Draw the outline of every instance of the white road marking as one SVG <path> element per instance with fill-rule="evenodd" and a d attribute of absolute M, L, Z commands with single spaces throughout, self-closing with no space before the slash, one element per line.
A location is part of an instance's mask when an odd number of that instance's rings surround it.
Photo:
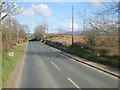
<path fill-rule="evenodd" d="M 60 69 L 51 61 L 52 64 L 60 71 L 62 70 Z"/>
<path fill-rule="evenodd" d="M 75 60 L 75 59 L 69 57 L 59 52 L 63 52 L 59 50 L 49 46 L 46 46 L 52 50 L 55 50 L 52 52 L 56 52 L 69 59 L 71 59 L 71 61 L 73 61 L 83 65 L 88 67 L 94 70 L 104 74 L 109 76 L 110 77 L 117 79 L 119 78 L 117 77 L 116 77 L 110 74 L 97 69 L 93 67 L 89 66 L 85 64 Z"/>
<path fill-rule="evenodd" d="M 75 82 L 72 82 L 74 81 L 69 78 L 67 78 L 72 84 L 78 88 L 80 88 Z M 82 89 L 80 89 L 80 90 L 81 90 Z"/>
<path fill-rule="evenodd" d="M 113 78 L 118 79 L 118 77 L 116 77 L 110 74 L 103 71 L 99 70 L 95 68 L 85 64 L 77 61 L 71 58 L 67 57 L 70 59 L 72 59 L 72 61 L 76 62 L 77 63 L 81 64 L 89 68 L 91 68 L 91 69 L 101 73 Z"/>

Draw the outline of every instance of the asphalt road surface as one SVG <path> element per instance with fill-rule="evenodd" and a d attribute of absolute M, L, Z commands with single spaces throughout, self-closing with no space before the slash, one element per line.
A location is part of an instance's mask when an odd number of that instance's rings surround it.
<path fill-rule="evenodd" d="M 19 82 L 19 88 L 118 88 L 118 79 L 109 75 L 106 74 L 82 64 L 67 57 L 46 47 L 45 45 L 40 43 L 41 42 L 29 42 L 25 57 L 23 64 L 23 66 L 20 77 Z"/>

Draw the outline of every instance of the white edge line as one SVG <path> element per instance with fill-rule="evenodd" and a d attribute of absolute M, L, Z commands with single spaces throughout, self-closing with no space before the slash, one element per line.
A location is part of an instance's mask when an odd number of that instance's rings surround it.
<path fill-rule="evenodd" d="M 93 67 L 87 65 L 83 63 L 77 61 L 72 58 L 69 57 L 65 55 L 66 53 L 63 52 L 61 53 L 60 52 L 62 51 L 59 50 L 49 46 L 50 48 L 56 52 L 57 52 L 61 54 L 63 56 L 67 58 L 72 60 L 73 61 L 81 64 L 92 69 L 96 71 L 104 74 L 109 76 L 110 77 L 117 79 L 119 78 L 117 77 L 116 77 L 110 74 L 97 69 Z M 62 54 L 63 53 L 64 53 L 64 54 Z M 68 53 L 68 55 L 69 55 L 69 54 Z"/>
<path fill-rule="evenodd" d="M 69 78 L 67 78 L 72 84 L 78 88 L 81 88 L 74 82 L 72 82 L 74 81 Z"/>
<path fill-rule="evenodd" d="M 52 64 L 60 71 L 62 70 L 60 69 L 51 61 Z"/>

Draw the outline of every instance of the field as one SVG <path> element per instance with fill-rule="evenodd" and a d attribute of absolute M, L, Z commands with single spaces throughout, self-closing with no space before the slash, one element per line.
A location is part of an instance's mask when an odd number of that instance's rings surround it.
<path fill-rule="evenodd" d="M 98 39 L 99 42 L 100 40 L 103 44 L 100 46 L 95 46 L 97 47 L 93 46 L 90 46 L 91 49 L 94 49 L 94 53 L 98 55 L 102 52 L 104 53 L 104 52 L 108 55 L 118 55 L 118 48 L 114 46 L 115 47 L 109 47 L 110 43 L 109 42 L 109 38 L 106 36 L 103 37 L 102 35 L 102 38 Z M 56 42 L 64 44 L 62 45 L 70 46 L 72 43 L 72 35 L 70 34 L 52 34 L 51 33 L 50 38 L 45 39 L 52 42 Z M 78 46 L 82 45 L 83 47 L 87 47 L 90 45 L 86 44 L 85 37 L 86 36 L 82 35 L 74 34 L 74 43 L 76 43 L 80 45 Z"/>
<path fill-rule="evenodd" d="M 72 43 L 72 35 L 70 34 L 55 34 L 51 35 L 52 37 L 53 38 L 49 38 L 46 40 L 50 40 L 50 41 L 62 43 L 66 45 L 71 45 Z M 79 35 L 75 34 L 74 37 L 74 42 L 80 42 L 84 43 L 85 41 L 84 37 L 85 38 L 83 35 Z"/>

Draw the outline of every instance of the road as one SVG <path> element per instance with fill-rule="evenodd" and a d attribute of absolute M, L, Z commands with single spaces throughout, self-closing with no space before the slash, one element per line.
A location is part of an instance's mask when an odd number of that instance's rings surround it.
<path fill-rule="evenodd" d="M 71 59 L 51 49 L 46 47 L 45 45 L 40 43 L 41 42 L 29 42 L 28 47 L 26 51 L 25 59 L 24 60 L 22 69 L 21 74 L 19 80 L 19 88 L 82 88 L 118 88 L 118 79 L 116 78 L 101 72 L 97 70 L 91 68 L 78 62 Z"/>

